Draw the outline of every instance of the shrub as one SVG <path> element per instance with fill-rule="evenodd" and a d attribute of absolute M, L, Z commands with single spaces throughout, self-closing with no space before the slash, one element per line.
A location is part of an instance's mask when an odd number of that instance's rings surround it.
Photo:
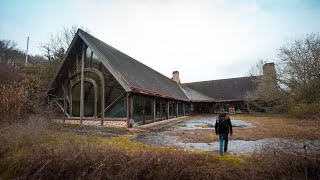
<path fill-rule="evenodd" d="M 16 120 L 20 119 L 20 117 L 24 115 L 25 111 L 25 104 L 27 101 L 27 97 L 28 93 L 27 92 L 27 88 L 20 83 L 12 82 L 14 83 L 4 84 L 0 84 L 0 123 L 11 123 Z"/>
<path fill-rule="evenodd" d="M 311 117 L 318 114 L 319 112 L 320 106 L 320 102 L 316 102 L 312 103 L 298 103 L 292 106 L 290 110 L 290 114 L 291 114 L 298 117 L 306 118 Z"/>
<path fill-rule="evenodd" d="M 252 158 L 253 167 L 251 171 L 253 176 L 262 179 L 319 179 L 320 177 L 319 168 L 320 170 L 320 145 L 316 143 L 309 142 L 309 143 L 284 140 L 279 140 L 270 143 L 264 147 L 261 151 L 255 154 Z"/>

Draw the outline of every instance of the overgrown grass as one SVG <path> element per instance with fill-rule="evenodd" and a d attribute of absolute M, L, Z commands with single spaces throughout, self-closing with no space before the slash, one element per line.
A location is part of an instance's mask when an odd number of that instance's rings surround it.
<path fill-rule="evenodd" d="M 284 147 L 280 144 L 271 145 L 260 152 L 250 155 L 237 156 L 228 154 L 223 156 L 214 155 L 210 152 L 188 151 L 166 147 L 155 147 L 132 141 L 130 135 L 126 135 L 118 137 L 106 138 L 95 136 L 84 136 L 76 134 L 72 131 L 61 131 L 61 127 L 58 125 L 46 123 L 46 119 L 35 117 L 22 124 L 13 124 L 7 127 L 0 128 L 0 177 L 6 179 L 97 179 L 299 179 L 303 178 L 314 179 L 320 179 L 319 171 L 320 151 L 283 151 Z"/>
<path fill-rule="evenodd" d="M 233 139 L 252 140 L 267 138 L 280 138 L 300 140 L 315 140 L 320 139 L 320 118 L 310 119 L 302 119 L 284 116 L 278 115 L 272 115 L 260 114 L 254 115 L 232 115 L 230 119 L 240 119 L 251 123 L 257 127 L 253 128 L 236 129 L 234 134 Z"/>

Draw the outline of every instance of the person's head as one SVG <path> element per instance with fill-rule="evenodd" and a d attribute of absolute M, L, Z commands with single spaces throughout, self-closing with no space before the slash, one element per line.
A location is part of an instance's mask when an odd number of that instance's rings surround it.
<path fill-rule="evenodd" d="M 226 116 L 226 112 L 224 111 L 220 111 L 219 116 L 220 117 L 225 117 Z"/>

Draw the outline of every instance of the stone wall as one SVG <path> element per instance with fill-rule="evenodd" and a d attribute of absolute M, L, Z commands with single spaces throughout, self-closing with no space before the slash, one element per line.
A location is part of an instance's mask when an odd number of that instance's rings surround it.
<path fill-rule="evenodd" d="M 104 121 L 103 124 L 103 126 L 110 127 L 127 127 L 127 122 L 125 121 Z M 82 120 L 82 125 L 92 125 L 99 126 L 101 125 L 101 121 L 97 120 Z M 66 118 L 65 123 L 66 124 L 76 124 L 80 125 L 80 120 L 67 120 Z M 54 121 L 61 123 L 63 123 L 63 120 L 61 119 L 57 119 Z"/>

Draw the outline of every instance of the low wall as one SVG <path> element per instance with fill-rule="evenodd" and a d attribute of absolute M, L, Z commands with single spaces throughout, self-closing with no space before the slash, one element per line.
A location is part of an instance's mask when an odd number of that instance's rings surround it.
<path fill-rule="evenodd" d="M 125 121 L 114 121 L 107 120 L 103 121 L 103 126 L 112 127 L 127 127 L 127 122 Z M 82 125 L 92 125 L 99 126 L 101 125 L 101 121 L 97 120 L 82 120 Z M 70 120 L 66 119 L 65 122 L 65 124 L 76 124 L 80 125 L 80 120 Z M 63 119 L 56 119 L 55 121 L 59 123 L 63 123 Z"/>

